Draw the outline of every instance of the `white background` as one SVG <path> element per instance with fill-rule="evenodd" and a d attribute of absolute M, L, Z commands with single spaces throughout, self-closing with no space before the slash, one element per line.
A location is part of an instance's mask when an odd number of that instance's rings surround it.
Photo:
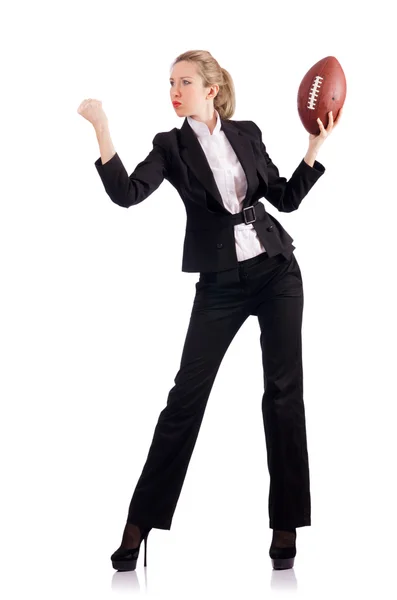
<path fill-rule="evenodd" d="M 259 598 L 291 592 L 302 598 L 345 598 L 392 588 L 396 542 L 395 323 L 395 99 L 392 3 L 249 2 L 233 5 L 222 2 L 96 2 L 18 2 L 4 10 L 1 19 L 2 73 L 1 112 L 1 430 L 2 484 L 1 504 L 1 595 L 7 599 L 38 595 L 42 598 L 108 598 L 115 594 L 145 593 L 160 598 L 244 597 Z M 298 529 L 295 569 L 273 572 L 268 552 L 271 539 L 267 508 L 269 482 L 261 409 L 263 379 L 257 318 L 248 319 L 230 346 L 216 378 L 170 531 L 154 529 L 149 536 L 147 573 L 143 568 L 143 546 L 135 573 L 115 573 L 109 555 L 119 546 L 131 495 L 143 467 L 159 413 L 164 407 L 178 369 L 198 276 L 180 271 L 186 214 L 181 198 L 167 181 L 144 202 L 127 210 L 114 204 L 107 195 L 93 163 L 100 153 L 93 126 L 76 112 L 81 100 L 90 97 L 102 100 L 115 147 L 129 174 L 149 152 L 155 133 L 183 126 L 169 99 L 170 66 L 177 54 L 189 49 L 207 49 L 233 76 L 237 97 L 235 120 L 253 119 L 261 129 L 268 152 L 283 176 L 289 177 L 306 153 L 309 138 L 299 119 L 296 106 L 297 87 L 307 70 L 324 56 L 336 55 L 347 76 L 347 96 L 342 121 L 317 154 L 327 171 L 294 213 L 280 213 L 263 198 L 266 207 L 292 235 L 303 278 L 305 298 L 303 325 L 305 400 L 312 494 L 312 526 Z"/>

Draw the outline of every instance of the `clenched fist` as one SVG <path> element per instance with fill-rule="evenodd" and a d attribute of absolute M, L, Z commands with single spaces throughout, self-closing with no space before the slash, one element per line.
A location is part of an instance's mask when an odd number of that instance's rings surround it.
<path fill-rule="evenodd" d="M 82 101 L 77 110 L 78 113 L 86 119 L 93 124 L 94 127 L 107 122 L 107 117 L 102 107 L 102 101 L 90 98 Z"/>

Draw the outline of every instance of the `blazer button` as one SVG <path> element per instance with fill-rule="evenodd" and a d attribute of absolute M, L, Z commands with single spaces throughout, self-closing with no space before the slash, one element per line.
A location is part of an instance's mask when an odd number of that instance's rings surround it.
<path fill-rule="evenodd" d="M 218 249 L 223 247 L 223 243 L 217 243 L 217 247 Z"/>
<path fill-rule="evenodd" d="M 272 224 L 271 226 L 267 227 L 267 231 L 272 231 L 274 227 Z"/>

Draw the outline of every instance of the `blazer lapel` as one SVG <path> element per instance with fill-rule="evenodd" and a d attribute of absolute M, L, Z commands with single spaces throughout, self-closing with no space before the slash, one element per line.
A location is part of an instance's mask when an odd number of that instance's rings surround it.
<path fill-rule="evenodd" d="M 216 201 L 220 204 L 224 211 L 231 213 L 225 207 L 210 166 L 206 156 L 196 135 L 185 118 L 184 122 L 180 130 L 180 137 L 181 147 L 180 154 L 182 159 L 193 172 L 200 182 Z M 250 140 L 232 123 L 226 120 L 221 119 L 221 129 L 226 136 L 237 156 L 245 173 L 247 180 L 247 192 L 243 202 L 243 207 L 248 206 L 251 197 L 258 184 L 255 157 Z"/>

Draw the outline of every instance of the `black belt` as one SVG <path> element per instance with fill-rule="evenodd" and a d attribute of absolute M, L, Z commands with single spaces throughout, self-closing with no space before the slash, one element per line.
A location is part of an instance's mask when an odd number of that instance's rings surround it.
<path fill-rule="evenodd" d="M 233 227 L 238 224 L 243 223 L 247 225 L 253 223 L 258 220 L 263 220 L 266 215 L 266 211 L 264 205 L 257 200 L 254 204 L 246 207 L 240 212 L 232 214 L 217 214 L 215 218 L 213 213 L 207 215 L 199 222 L 195 222 L 194 226 L 190 230 L 217 229 L 224 226 L 227 227 L 231 225 Z"/>
<path fill-rule="evenodd" d="M 248 224 L 252 223 L 264 217 L 265 211 L 261 211 L 261 215 L 257 213 L 256 206 L 261 203 L 258 201 L 253 204 L 253 205 L 245 207 L 242 211 L 234 214 L 229 217 L 230 221 L 232 222 L 233 226 L 237 224 L 243 223 Z"/>
<path fill-rule="evenodd" d="M 255 205 L 251 205 L 253 206 L 244 207 L 242 211 L 238 213 L 234 216 L 233 217 L 234 224 L 238 223 L 242 223 L 249 224 L 256 221 L 257 217 L 255 211 Z"/>

